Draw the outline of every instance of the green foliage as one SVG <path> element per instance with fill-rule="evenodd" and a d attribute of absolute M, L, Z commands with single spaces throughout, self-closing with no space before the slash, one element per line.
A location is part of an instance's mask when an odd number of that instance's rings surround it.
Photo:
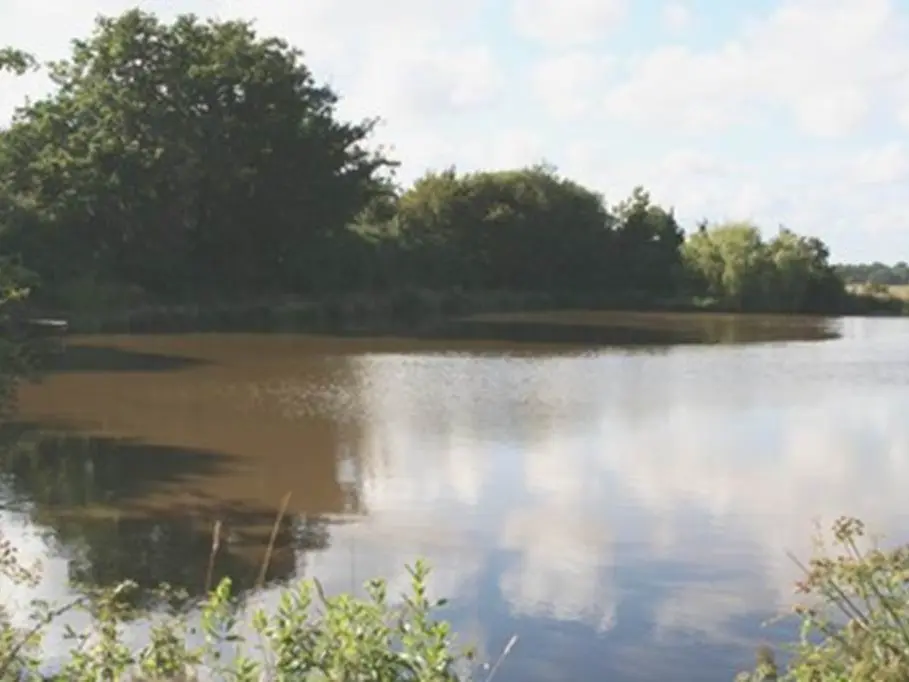
<path fill-rule="evenodd" d="M 36 68 L 37 64 L 33 56 L 20 50 L 8 47 L 6 48 L 0 48 L 0 72 L 7 71 L 17 75 L 22 75 Z"/>
<path fill-rule="evenodd" d="M 468 290 L 509 289 L 523 291 L 573 292 L 594 290 L 643 291 L 653 294 L 669 293 L 678 266 L 681 231 L 670 214 L 651 204 L 648 194 L 640 190 L 614 214 L 607 209 L 602 197 L 542 165 L 519 170 L 458 174 L 454 169 L 426 174 L 399 197 L 396 215 L 387 223 L 386 232 L 397 236 L 407 253 L 403 259 L 411 285 L 441 288 L 459 287 Z"/>
<path fill-rule="evenodd" d="M 56 87 L 49 96 L 20 107 L 11 126 L 0 133 L 0 253 L 14 254 L 36 271 L 41 282 L 32 299 L 34 305 L 76 316 L 187 304 L 211 308 L 226 302 L 332 299 L 335 295 L 406 291 L 519 292 L 583 306 L 585 300 L 620 307 L 696 306 L 755 311 L 828 312 L 864 309 L 877 301 L 848 300 L 821 241 L 785 230 L 766 243 L 755 225 L 735 224 L 697 232 L 686 239 L 672 211 L 656 204 L 642 187 L 611 207 L 600 194 L 563 177 L 547 164 L 498 172 L 428 172 L 406 190 L 395 185 L 392 160 L 368 145 L 377 120 L 346 122 L 336 116 L 337 92 L 317 82 L 297 51 L 280 39 L 262 37 L 242 21 L 204 21 L 187 14 L 167 24 L 147 12 L 132 10 L 115 17 L 99 18 L 90 36 L 73 42 L 69 59 L 44 65 Z M 36 67 L 36 60 L 18 50 L 0 50 L 0 67 L 19 74 Z"/>
<path fill-rule="evenodd" d="M 39 662 L 36 655 L 40 642 L 40 627 L 24 631 L 18 630 L 11 625 L 9 615 L 4 606 L 0 602 L 0 681 L 9 682 L 27 679 L 29 671 L 37 669 Z M 31 566 L 23 565 L 14 546 L 0 533 L 0 580 L 16 585 L 34 586 L 38 584 L 41 567 L 38 563 Z M 41 620 L 48 610 L 37 606 L 35 616 L 42 625 L 46 623 L 46 619 Z"/>
<path fill-rule="evenodd" d="M 302 583 L 294 590 L 285 593 L 276 613 L 270 618 L 260 610 L 254 617 L 255 630 L 263 637 L 274 657 L 269 665 L 281 675 L 318 672 L 323 679 L 434 680 L 456 680 L 459 676 L 458 666 L 469 658 L 469 652 L 462 657 L 454 652 L 449 624 L 430 618 L 431 609 L 445 602 L 431 602 L 427 596 L 428 569 L 420 562 L 410 570 L 412 581 L 411 592 L 398 607 L 390 606 L 385 583 L 376 579 L 367 585 L 368 599 L 361 600 L 345 595 L 327 598 L 316 580 Z M 316 621 L 309 617 L 314 599 L 323 605 L 323 616 Z"/>
<path fill-rule="evenodd" d="M 29 285 L 34 283 L 35 279 L 33 274 L 11 259 L 0 256 L 0 417 L 2 417 L 11 402 L 19 378 L 28 371 L 28 361 L 27 346 L 17 332 L 15 322 L 15 307 L 20 306 L 29 293 Z"/>
<path fill-rule="evenodd" d="M 448 624 L 433 617 L 434 610 L 445 603 L 428 598 L 429 569 L 420 561 L 410 569 L 411 589 L 400 601 L 390 600 L 385 582 L 376 579 L 366 584 L 367 598 L 360 599 L 347 595 L 328 597 L 317 580 L 305 580 L 286 588 L 275 611 L 256 610 L 249 623 L 241 618 L 241 604 L 232 596 L 230 579 L 225 579 L 210 592 L 201 607 L 201 627 L 198 633 L 187 625 L 187 618 L 176 609 L 153 625 L 147 645 L 136 650 L 122 641 L 121 624 L 144 615 L 130 606 L 129 593 L 137 587 L 129 582 L 82 597 L 58 609 L 40 606 L 36 613 L 36 627 L 25 633 L 7 628 L 0 637 L 0 680 L 42 679 L 35 654 L 45 627 L 68 610 L 82 610 L 90 616 L 90 624 L 83 632 L 67 631 L 67 638 L 73 642 L 68 658 L 54 678 L 74 682 L 105 680 L 191 680 L 206 672 L 218 679 L 254 682 L 260 680 L 369 680 L 377 682 L 451 682 L 467 677 L 473 660 L 472 651 L 457 647 Z M 0 553 L 0 569 L 15 565 L 15 559 L 2 563 L 5 554 Z M 5 572 L 16 577 L 23 569 L 14 566 Z M 246 624 L 255 636 L 248 639 L 241 630 Z M 201 634 L 201 644 L 189 644 L 194 634 Z"/>
<path fill-rule="evenodd" d="M 363 146 L 376 122 L 345 123 L 335 118 L 336 93 L 317 83 L 297 52 L 281 40 L 259 38 L 247 22 L 202 22 L 189 14 L 168 25 L 137 9 L 115 18 L 100 18 L 90 38 L 76 41 L 69 60 L 47 65 L 57 91 L 20 109 L 13 125 L 0 136 L 0 185 L 7 200 L 0 203 L 0 222 L 9 225 L 8 250 L 19 253 L 41 273 L 49 290 L 65 290 L 68 281 L 92 271 L 100 282 L 128 282 L 163 296 L 200 296 L 213 291 L 237 293 L 263 292 L 307 286 L 320 262 L 319 250 L 325 237 L 345 228 L 375 194 L 384 191 L 379 172 L 391 162 Z"/>
<path fill-rule="evenodd" d="M 6 256 L 0 249 L 0 331 L 4 330 L 9 320 L 9 306 L 25 298 L 29 291 L 29 285 L 34 283 L 34 275 L 19 264 L 18 260 Z M 20 76 L 35 66 L 35 60 L 31 55 L 12 48 L 0 48 L 0 72 L 9 71 Z M 9 366 L 9 355 L 14 348 L 9 342 L 8 334 L 3 334 L 0 338 L 0 377 L 3 369 Z M 4 198 L 2 179 L 0 176 L 0 201 Z M 0 237 L 5 229 L 5 223 L 0 219 Z"/>
<path fill-rule="evenodd" d="M 883 287 L 890 285 L 909 285 L 909 265 L 903 260 L 891 266 L 879 262 L 852 264 L 840 264 L 835 267 L 838 274 L 845 280 L 847 284 L 868 285 Z"/>
<path fill-rule="evenodd" d="M 825 245 L 815 238 L 803 237 L 783 227 L 770 242 L 764 242 L 758 227 L 744 223 L 730 223 L 709 228 L 705 226 L 687 239 L 682 248 L 684 261 L 697 290 L 720 301 L 731 309 L 797 312 L 819 312 L 839 310 L 845 297 L 844 286 L 829 264 L 829 254 Z"/>
<path fill-rule="evenodd" d="M 672 211 L 668 211 L 653 203 L 650 194 L 641 187 L 636 187 L 631 196 L 613 208 L 615 220 L 612 268 L 622 283 L 619 287 L 633 291 L 665 295 L 676 290 L 683 274 L 680 250 L 684 240 L 683 232 L 678 224 Z"/>
<path fill-rule="evenodd" d="M 834 545 L 829 551 L 820 542 L 818 554 L 804 569 L 805 577 L 797 586 L 805 601 L 794 608 L 802 623 L 800 641 L 792 648 L 791 659 L 782 673 L 772 658 L 764 653 L 756 671 L 740 676 L 740 682 L 764 682 L 770 680 L 785 682 L 903 682 L 909 678 L 909 545 L 886 550 L 874 544 L 864 548 L 865 528 L 859 520 L 843 517 L 833 527 Z"/>
<path fill-rule="evenodd" d="M 20 265 L 11 259 L 0 256 L 0 314 L 5 314 L 8 306 L 24 299 L 29 293 L 28 284 L 35 278 L 32 274 Z"/>

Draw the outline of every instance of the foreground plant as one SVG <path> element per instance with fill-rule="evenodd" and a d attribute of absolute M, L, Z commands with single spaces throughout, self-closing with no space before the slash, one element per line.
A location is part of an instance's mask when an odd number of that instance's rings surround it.
<path fill-rule="evenodd" d="M 841 518 L 833 526 L 833 547 L 827 548 L 819 540 L 819 551 L 804 569 L 805 577 L 797 586 L 805 600 L 794 608 L 802 623 L 799 642 L 791 649 L 791 658 L 783 672 L 779 672 L 772 656 L 766 651 L 760 656 L 757 671 L 739 677 L 752 682 L 775 680 L 790 682 L 906 682 L 909 678 L 909 545 L 887 550 L 866 541 L 865 525 L 853 518 Z"/>
<path fill-rule="evenodd" d="M 250 642 L 242 633 L 241 604 L 232 596 L 230 579 L 223 580 L 210 594 L 201 610 L 201 632 L 187 626 L 187 618 L 175 612 L 152 627 L 148 644 L 139 650 L 128 647 L 122 636 L 122 624 L 142 615 L 130 608 L 129 592 L 136 587 L 130 583 L 78 599 L 58 609 L 39 608 L 35 615 L 36 627 L 23 632 L 6 625 L 0 632 L 0 680 L 57 679 L 72 682 L 135 680 L 190 680 L 202 677 L 243 682 L 302 680 L 399 682 L 453 682 L 467 677 L 474 657 L 471 651 L 456 646 L 448 623 L 433 618 L 432 612 L 445 603 L 427 598 L 428 567 L 419 561 L 410 570 L 411 589 L 398 604 L 389 600 L 386 584 L 380 580 L 369 581 L 365 600 L 346 595 L 327 597 L 318 580 L 305 580 L 285 590 L 276 611 L 257 610 L 251 624 L 256 637 Z M 91 614 L 91 626 L 84 632 L 67 632 L 74 644 L 62 669 L 52 674 L 42 671 L 38 654 L 44 628 L 63 613 L 75 608 Z M 6 574 L 20 580 L 33 580 L 34 572 L 23 572 L 12 554 L 3 554 L 12 558 L 4 564 Z M 202 634 L 202 644 L 191 645 L 192 635 Z"/>

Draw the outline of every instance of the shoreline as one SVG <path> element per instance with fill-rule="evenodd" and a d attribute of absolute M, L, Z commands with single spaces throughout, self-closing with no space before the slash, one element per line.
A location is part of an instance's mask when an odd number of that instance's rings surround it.
<path fill-rule="evenodd" d="M 633 294 L 620 296 L 597 294 L 586 295 L 504 291 L 461 292 L 414 289 L 379 293 L 365 292 L 327 295 L 309 298 L 286 296 L 235 301 L 211 301 L 191 303 L 151 304 L 91 310 L 73 310 L 36 307 L 29 316 L 66 321 L 69 333 L 78 335 L 201 332 L 261 332 L 288 331 L 386 333 L 398 331 L 418 331 L 440 324 L 477 316 L 506 315 L 529 313 L 603 312 L 702 315 L 719 316 L 726 315 L 798 318 L 874 316 L 900 317 L 909 314 L 909 309 L 899 307 L 900 302 L 851 295 L 846 310 L 826 313 L 810 313 L 764 310 L 740 310 L 692 297 L 656 300 Z"/>

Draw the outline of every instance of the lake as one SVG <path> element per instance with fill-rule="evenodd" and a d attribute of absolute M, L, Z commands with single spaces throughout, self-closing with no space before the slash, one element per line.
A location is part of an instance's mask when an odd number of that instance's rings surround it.
<path fill-rule="evenodd" d="M 814 524 L 852 513 L 895 540 L 907 539 L 909 470 L 909 319 L 813 319 L 704 316 L 564 314 L 560 317 L 501 316 L 449 331 L 450 338 L 342 337 L 296 334 L 209 334 L 74 337 L 43 379 L 20 390 L 17 420 L 2 430 L 3 471 L 0 487 L 4 531 L 28 559 L 41 559 L 44 579 L 36 588 L 4 589 L 15 619 L 25 624 L 23 605 L 29 598 L 62 599 L 72 592 L 69 581 L 105 586 L 130 577 L 146 588 L 165 580 L 198 595 L 203 590 L 214 521 L 222 521 L 224 539 L 216 569 L 258 603 L 274 604 L 282 580 L 317 575 L 329 592 L 348 591 L 375 575 L 388 578 L 394 591 L 407 586 L 406 564 L 422 556 L 433 566 L 432 589 L 452 601 L 445 612 L 468 643 L 493 660 L 514 634 L 520 639 L 496 675 L 501 682 L 583 679 L 725 682 L 752 663 L 756 645 L 792 635 L 792 624 L 762 625 L 788 607 L 799 572 L 786 553 L 809 557 Z M 252 591 L 281 499 L 292 493 L 263 590 Z M 46 646 L 50 660 L 60 652 L 62 631 L 54 630 Z M 141 624 L 128 637 L 142 638 Z"/>

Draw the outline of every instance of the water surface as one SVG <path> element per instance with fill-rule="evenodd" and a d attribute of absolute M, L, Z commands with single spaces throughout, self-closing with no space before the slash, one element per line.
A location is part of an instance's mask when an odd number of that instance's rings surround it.
<path fill-rule="evenodd" d="M 226 530 L 217 570 L 250 591 L 282 496 L 292 493 L 264 590 L 250 596 L 271 603 L 282 580 L 316 574 L 330 591 L 348 590 L 378 574 L 402 590 L 408 580 L 403 565 L 423 556 L 434 566 L 433 589 L 453 600 L 447 615 L 490 658 L 516 633 L 520 641 L 496 676 L 503 680 L 571 679 L 725 681 L 751 662 L 755 644 L 789 634 L 786 626 L 760 627 L 789 603 L 797 573 L 785 552 L 808 555 L 814 522 L 854 513 L 898 540 L 907 536 L 905 494 L 909 481 L 909 320 L 836 320 L 612 315 L 591 319 L 497 318 L 458 333 L 460 340 L 277 335 L 173 335 L 75 337 L 48 376 L 20 392 L 18 421 L 2 429 L 4 525 L 7 535 L 44 563 L 44 580 L 36 590 L 11 593 L 18 604 L 32 597 L 55 599 L 69 595 L 68 580 L 107 586 L 129 577 L 147 588 L 163 580 L 201 594 L 216 519 Z"/>

